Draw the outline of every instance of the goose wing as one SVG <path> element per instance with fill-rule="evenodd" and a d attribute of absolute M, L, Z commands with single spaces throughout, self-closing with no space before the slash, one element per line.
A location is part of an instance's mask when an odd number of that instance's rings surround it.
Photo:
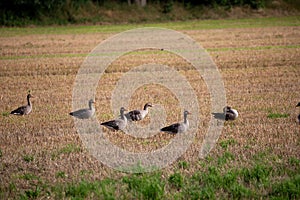
<path fill-rule="evenodd" d="M 142 114 L 140 110 L 134 110 L 129 112 L 126 114 L 126 116 L 127 118 L 133 121 L 138 121 L 142 119 Z"/>
<path fill-rule="evenodd" d="M 70 115 L 76 117 L 80 119 L 86 119 L 91 117 L 93 113 L 92 112 L 91 110 L 87 109 L 82 109 L 69 113 Z"/>
<path fill-rule="evenodd" d="M 181 124 L 180 123 L 176 123 L 174 124 L 173 124 L 169 126 L 162 128 L 161 131 L 170 133 L 174 134 L 179 132 L 179 129 Z"/>
<path fill-rule="evenodd" d="M 20 115 L 24 115 L 26 111 L 27 107 L 28 106 L 22 106 L 12 111 L 11 112 L 10 114 Z"/>
<path fill-rule="evenodd" d="M 112 120 L 110 121 L 109 121 L 101 123 L 101 125 L 105 126 L 106 127 L 111 129 L 118 130 L 120 129 L 120 124 L 119 120 Z"/>

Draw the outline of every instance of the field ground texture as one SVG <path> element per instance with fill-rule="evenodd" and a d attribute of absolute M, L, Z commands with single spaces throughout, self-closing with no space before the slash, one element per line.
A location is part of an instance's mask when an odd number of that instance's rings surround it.
<path fill-rule="evenodd" d="M 67 198 L 134 199 L 189 199 L 212 198 L 255 198 L 272 197 L 300 199 L 300 127 L 296 120 L 300 112 L 295 106 L 300 100 L 300 17 L 295 17 L 231 20 L 211 20 L 139 25 L 46 27 L 26 28 L 0 28 L 0 35 L 0 102 L 0 199 L 50 198 L 55 199 Z M 203 80 L 193 67 L 183 59 L 170 53 L 153 50 L 129 53 L 117 59 L 107 68 L 98 85 L 96 99 L 96 117 L 100 122 L 114 118 L 110 105 L 111 92 L 122 75 L 134 67 L 154 61 L 158 63 L 171 66 L 187 79 L 196 93 L 200 107 L 198 115 L 201 120 L 193 143 L 186 152 L 176 162 L 164 169 L 152 173 L 128 174 L 111 169 L 92 157 L 82 143 L 75 128 L 73 118 L 67 114 L 72 110 L 72 96 L 73 86 L 77 72 L 85 58 L 99 43 L 119 32 L 137 27 L 148 26 L 171 28 L 188 35 L 195 40 L 208 51 L 221 73 L 226 91 L 227 103 L 237 109 L 240 115 L 236 121 L 226 122 L 221 135 L 215 147 L 205 159 L 198 159 L 198 152 L 208 127 L 211 116 L 210 105 L 210 94 Z M 140 108 L 146 102 L 163 105 L 167 110 L 167 123 L 171 123 L 182 118 L 178 101 L 171 92 L 160 86 L 151 84 L 138 89 L 133 95 L 128 109 Z M 119 132 L 104 131 L 112 143 L 132 152 L 149 152 L 167 145 L 174 136 L 161 133 L 147 139 L 137 139 Z M 30 115 L 22 117 L 8 115 L 10 111 L 23 104 L 28 90 L 33 94 L 33 110 Z M 150 121 L 148 116 L 142 124 Z"/>

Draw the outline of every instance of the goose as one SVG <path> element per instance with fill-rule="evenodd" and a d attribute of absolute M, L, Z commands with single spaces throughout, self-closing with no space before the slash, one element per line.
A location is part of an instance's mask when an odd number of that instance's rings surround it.
<path fill-rule="evenodd" d="M 223 110 L 224 111 L 225 119 L 226 121 L 230 120 L 234 120 L 238 117 L 238 113 L 237 110 L 234 109 L 229 106 L 225 106 Z"/>
<path fill-rule="evenodd" d="M 298 122 L 300 126 L 300 113 L 298 116 Z M 300 101 L 296 106 L 296 107 L 300 107 Z"/>
<path fill-rule="evenodd" d="M 187 115 L 192 114 L 189 111 L 185 110 L 184 113 L 184 121 L 180 123 L 176 123 L 169 126 L 165 127 L 161 129 L 162 132 L 166 132 L 172 134 L 182 133 L 188 130 L 189 126 L 189 123 L 187 119 Z"/>
<path fill-rule="evenodd" d="M 96 102 L 92 99 L 91 98 L 88 102 L 89 108 L 77 110 L 78 111 L 74 111 L 68 114 L 70 114 L 70 115 L 80 119 L 87 119 L 93 116 L 95 112 L 95 109 L 93 104 Z"/>
<path fill-rule="evenodd" d="M 148 113 L 148 107 L 152 107 L 152 104 L 150 103 L 146 103 L 144 106 L 143 110 L 133 110 L 129 112 L 126 114 L 125 115 L 128 120 L 133 121 L 139 121 L 145 118 Z"/>
<path fill-rule="evenodd" d="M 113 120 L 101 123 L 101 125 L 102 125 L 112 130 L 124 130 L 127 124 L 127 119 L 124 113 L 126 111 L 127 111 L 123 106 L 122 108 L 121 106 L 120 111 L 121 118 L 120 118 Z"/>
<path fill-rule="evenodd" d="M 32 105 L 30 99 L 31 98 L 32 98 L 34 97 L 30 94 L 27 95 L 27 100 L 28 104 L 20 107 L 10 112 L 12 113 L 9 114 L 20 115 L 28 115 L 32 110 Z"/>

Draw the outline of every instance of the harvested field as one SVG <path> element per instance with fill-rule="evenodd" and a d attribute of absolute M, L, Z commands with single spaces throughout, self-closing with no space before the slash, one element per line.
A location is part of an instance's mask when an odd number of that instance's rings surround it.
<path fill-rule="evenodd" d="M 228 104 L 237 109 L 240 115 L 237 120 L 225 123 L 221 136 L 207 158 L 199 160 L 198 154 L 211 117 L 211 106 L 210 94 L 203 80 L 196 70 L 185 60 L 171 53 L 157 50 L 148 50 L 126 54 L 115 61 L 108 67 L 98 84 L 96 99 L 96 117 L 101 122 L 115 117 L 111 109 L 111 92 L 122 75 L 136 66 L 153 62 L 171 66 L 187 79 L 198 97 L 199 113 L 192 113 L 200 118 L 199 126 L 193 143 L 186 152 L 175 163 L 161 170 L 160 178 L 168 183 L 168 177 L 178 171 L 183 177 L 190 177 L 201 172 L 206 173 L 210 167 L 216 167 L 221 174 L 234 169 L 250 169 L 258 164 L 273 167 L 268 177 L 268 183 L 261 187 L 250 181 L 236 180 L 244 187 L 256 194 L 233 196 L 218 187 L 214 187 L 215 198 L 238 197 L 262 198 L 274 194 L 273 184 L 298 176 L 295 186 L 299 189 L 300 151 L 300 127 L 296 120 L 300 110 L 294 107 L 300 100 L 300 33 L 299 18 L 292 18 L 278 19 L 278 25 L 273 20 L 266 25 L 259 19 L 249 22 L 248 27 L 240 26 L 238 21 L 226 21 L 225 27 L 198 28 L 207 22 L 200 22 L 194 30 L 174 25 L 174 29 L 190 36 L 208 51 L 218 68 L 223 79 Z M 88 27 L 86 32 L 79 30 L 62 32 L 60 28 L 56 33 L 52 26 L 50 31 L 34 33 L 34 29 L 24 28 L 24 34 L 12 28 L 9 35 L 4 28 L 0 37 L 0 101 L 0 177 L 2 184 L 0 188 L 0 199 L 28 197 L 42 199 L 47 197 L 56 199 L 73 197 L 66 192 L 66 185 L 78 182 L 82 180 L 93 182 L 108 179 L 115 181 L 132 175 L 113 170 L 92 157 L 82 143 L 74 125 L 73 118 L 67 114 L 72 110 L 72 98 L 73 86 L 78 70 L 85 58 L 98 44 L 116 33 L 112 31 L 96 31 L 95 27 Z M 150 84 L 136 90 L 130 102 L 128 109 L 142 108 L 145 102 L 163 105 L 167 111 L 167 124 L 182 120 L 181 108 L 178 101 L 170 91 L 160 85 Z M 142 139 L 104 129 L 105 135 L 114 144 L 131 152 L 147 152 L 159 149 L 167 145 L 174 136 L 159 132 L 153 137 Z M 187 187 L 176 188 L 166 184 L 161 195 L 154 198 L 174 199 L 193 198 L 192 194 L 186 193 Z M 27 116 L 13 116 L 8 113 L 26 102 L 26 94 L 29 89 L 33 95 L 33 112 Z M 111 196 L 120 199 L 148 198 L 146 196 L 136 196 L 116 182 Z M 92 192 L 81 198 L 108 198 Z M 140 125 L 145 125 L 151 121 L 148 116 Z M 300 197 L 299 192 L 294 192 L 291 197 Z M 30 196 L 29 191 L 38 192 L 35 196 Z M 182 182 L 188 185 L 187 178 Z M 196 182 L 195 187 L 203 184 Z M 192 21 L 191 25 L 198 24 Z M 185 167 L 179 164 L 186 163 Z M 61 186 L 62 191 L 56 188 Z"/>

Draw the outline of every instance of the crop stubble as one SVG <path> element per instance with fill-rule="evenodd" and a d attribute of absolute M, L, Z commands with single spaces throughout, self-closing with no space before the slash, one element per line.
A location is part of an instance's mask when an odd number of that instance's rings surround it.
<path fill-rule="evenodd" d="M 31 35 L 0 38 L 1 57 L 0 64 L 1 101 L 0 108 L 0 146 L 2 153 L 0 175 L 2 182 L 7 185 L 24 172 L 29 172 L 37 175 L 50 182 L 62 181 L 55 178 L 55 174 L 60 171 L 64 171 L 68 176 L 64 181 L 78 179 L 82 171 L 92 171 L 91 179 L 102 178 L 106 176 L 120 176 L 116 173 L 95 160 L 82 145 L 73 123 L 73 119 L 68 114 L 71 110 L 73 84 L 78 70 L 86 55 L 100 42 L 107 38 L 110 34 L 94 34 L 60 35 Z M 181 31 L 198 41 L 204 48 L 208 49 L 222 76 L 225 86 L 228 104 L 238 109 L 240 116 L 238 120 L 225 124 L 220 140 L 233 138 L 237 144 L 229 148 L 237 156 L 236 165 L 245 165 L 247 159 L 258 152 L 269 151 L 284 158 L 294 156 L 299 158 L 300 147 L 299 127 L 296 122 L 298 112 L 295 108 L 296 103 L 300 100 L 299 92 L 300 78 L 300 27 L 269 27 L 265 28 L 221 29 L 190 31 Z M 166 52 L 152 50 L 139 53 L 126 54 L 114 62 L 106 71 L 99 82 L 96 94 L 96 116 L 100 122 L 114 117 L 110 108 L 111 93 L 122 74 L 136 66 L 154 61 L 163 64 L 171 66 L 185 76 L 195 91 L 200 105 L 199 113 L 192 113 L 200 116 L 199 128 L 194 142 L 186 153 L 180 158 L 192 162 L 196 161 L 203 137 L 207 130 L 210 118 L 210 97 L 204 82 L 192 66 L 179 57 Z M 150 102 L 164 105 L 168 111 L 167 124 L 182 119 L 178 101 L 167 89 L 157 85 L 147 85 L 138 89 L 133 96 L 128 109 L 141 108 L 145 102 Z M 139 152 L 147 152 L 165 146 L 172 137 L 167 134 L 159 133 L 151 138 L 143 139 L 137 139 L 119 132 L 115 133 L 105 130 L 106 136 L 115 144 L 130 151 Z M 33 101 L 33 112 L 26 117 L 4 116 L 3 112 L 8 112 L 25 102 L 26 91 L 30 89 L 35 97 Z M 272 119 L 266 118 L 269 112 L 290 114 L 287 118 Z M 69 144 L 80 147 L 80 151 L 65 153 L 61 150 Z M 32 155 L 35 159 L 29 163 L 23 160 L 23 155 Z M 221 154 L 222 150 L 218 145 L 211 153 L 212 156 Z M 26 188 L 26 181 L 19 181 L 20 186 Z M 151 120 L 147 119 L 139 124 L 146 125 Z"/>

